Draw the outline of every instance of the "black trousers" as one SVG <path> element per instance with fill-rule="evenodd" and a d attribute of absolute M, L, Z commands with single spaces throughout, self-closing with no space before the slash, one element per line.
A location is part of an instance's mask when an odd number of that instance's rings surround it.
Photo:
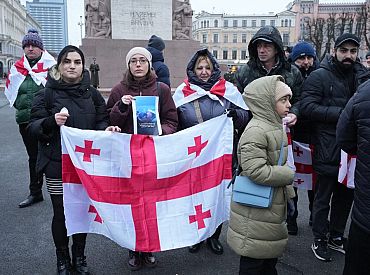
<path fill-rule="evenodd" d="M 65 225 L 65 221 L 63 201 L 63 195 L 50 195 L 53 207 L 54 215 L 52 221 L 52 234 L 55 246 L 57 251 L 61 251 L 69 248 L 69 239 L 67 236 L 67 230 Z M 73 244 L 79 252 L 78 254 L 83 255 L 84 249 L 85 248 L 87 233 L 81 233 L 72 235 Z"/>
<path fill-rule="evenodd" d="M 370 233 L 365 231 L 353 222 L 352 221 L 350 228 L 348 241 L 346 251 L 345 261 L 345 265 L 343 275 L 366 275 L 370 273 Z"/>
<path fill-rule="evenodd" d="M 37 138 L 31 136 L 27 130 L 27 128 L 28 124 L 26 123 L 24 124 L 19 124 L 19 131 L 22 137 L 23 142 L 26 148 L 27 153 L 29 158 L 28 160 L 29 164 L 29 170 L 30 184 L 29 182 L 30 195 L 38 195 L 42 193 L 43 176 L 41 173 L 37 173 L 36 170 L 36 166 L 38 150 L 38 142 Z"/>
<path fill-rule="evenodd" d="M 278 259 L 277 258 L 267 259 L 256 259 L 248 257 L 242 256 L 240 258 L 240 262 L 239 275 L 276 275 L 278 274 L 276 268 L 277 261 Z"/>
<path fill-rule="evenodd" d="M 338 183 L 337 177 L 332 177 L 320 175 L 317 175 L 317 180 L 316 191 L 313 206 L 313 224 L 312 228 L 314 237 L 316 239 L 327 239 L 327 234 L 334 238 L 343 236 L 345 228 L 352 204 L 353 200 L 353 189 L 348 188 L 342 184 Z M 329 212 L 330 211 L 329 227 L 328 229 L 327 221 Z"/>

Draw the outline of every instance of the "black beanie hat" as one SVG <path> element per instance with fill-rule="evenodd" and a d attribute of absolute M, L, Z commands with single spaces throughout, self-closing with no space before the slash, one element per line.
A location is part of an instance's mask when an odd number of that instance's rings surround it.
<path fill-rule="evenodd" d="M 84 69 L 85 67 L 85 60 L 83 52 L 77 47 L 72 45 L 68 45 L 64 47 L 60 52 L 57 59 L 57 67 L 61 64 L 63 56 L 68 54 L 70 52 L 77 52 L 81 57 L 82 62 L 83 66 Z"/>
<path fill-rule="evenodd" d="M 29 29 L 27 34 L 23 37 L 22 42 L 22 46 L 23 50 L 26 46 L 30 45 L 35 46 L 41 49 L 41 50 L 45 49 L 43 47 L 43 42 L 36 29 L 30 28 L 32 29 Z"/>
<path fill-rule="evenodd" d="M 162 38 L 159 37 L 155 35 L 152 35 L 148 42 L 148 46 L 151 47 L 152 47 L 160 51 L 163 51 L 165 48 L 165 44 Z"/>

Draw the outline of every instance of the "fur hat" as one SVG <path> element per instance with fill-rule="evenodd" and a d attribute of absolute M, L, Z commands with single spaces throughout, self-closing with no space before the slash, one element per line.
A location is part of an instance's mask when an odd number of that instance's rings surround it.
<path fill-rule="evenodd" d="M 127 53 L 126 58 L 126 65 L 129 70 L 129 64 L 131 57 L 137 54 L 143 55 L 149 62 L 150 66 L 151 69 L 152 67 L 152 56 L 150 52 L 146 49 L 142 47 L 134 47 Z"/>
<path fill-rule="evenodd" d="M 159 37 L 155 35 L 152 35 L 148 42 L 148 46 L 151 47 L 152 47 L 160 51 L 163 51 L 165 48 L 165 44 L 162 38 Z"/>
<path fill-rule="evenodd" d="M 77 52 L 81 57 L 83 68 L 85 68 L 85 60 L 83 52 L 77 47 L 72 45 L 67 45 L 61 50 L 57 58 L 57 66 L 59 66 L 61 64 L 63 56 L 66 55 L 70 52 Z"/>
<path fill-rule="evenodd" d="M 288 95 L 291 97 L 292 97 L 292 92 L 289 86 L 285 83 L 281 81 L 277 81 L 276 84 L 275 96 L 275 100 L 277 101 L 281 98 Z"/>
<path fill-rule="evenodd" d="M 293 62 L 297 60 L 299 57 L 304 56 L 311 56 L 315 58 L 316 56 L 315 50 L 314 49 L 312 45 L 308 43 L 303 41 L 298 43 L 294 46 L 290 55 L 290 58 Z"/>
<path fill-rule="evenodd" d="M 43 42 L 36 29 L 29 29 L 27 34 L 23 37 L 22 42 L 22 46 L 23 50 L 26 46 L 30 45 L 35 46 L 41 49 L 41 50 L 45 49 L 43 47 Z"/>

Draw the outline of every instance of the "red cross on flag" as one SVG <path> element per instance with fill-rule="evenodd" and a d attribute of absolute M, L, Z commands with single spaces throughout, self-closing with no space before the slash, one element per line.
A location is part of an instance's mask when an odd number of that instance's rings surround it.
<path fill-rule="evenodd" d="M 355 176 L 356 161 L 357 157 L 356 155 L 350 155 L 345 152 L 341 149 L 341 159 L 339 171 L 338 176 L 338 182 L 339 182 L 345 185 L 349 188 L 355 188 L 354 176 Z"/>
<path fill-rule="evenodd" d="M 223 115 L 195 126 L 171 135 L 161 136 L 132 135 L 100 131 L 82 130 L 61 126 L 64 204 L 68 236 L 80 232 L 95 233 L 105 235 L 122 246 L 137 251 L 161 251 L 188 246 L 200 242 L 213 234 L 219 224 L 228 219 L 230 198 L 226 187 L 232 176 L 231 162 L 232 158 L 233 130 L 232 120 Z"/>
<path fill-rule="evenodd" d="M 12 66 L 10 70 L 7 78 L 4 92 L 11 106 L 13 106 L 18 94 L 18 89 L 25 79 L 27 75 L 30 75 L 34 82 L 38 85 L 42 84 L 45 87 L 48 70 L 51 67 L 56 63 L 55 59 L 45 50 L 44 50 L 39 61 L 31 68 L 31 67 L 25 55 Z"/>
<path fill-rule="evenodd" d="M 293 154 L 294 160 L 294 164 L 296 168 L 296 171 L 293 184 L 296 187 L 300 189 L 313 190 L 313 183 L 314 185 L 316 175 L 313 170 L 312 161 L 313 151 L 313 147 L 308 144 L 299 142 L 293 140 L 292 145 Z"/>

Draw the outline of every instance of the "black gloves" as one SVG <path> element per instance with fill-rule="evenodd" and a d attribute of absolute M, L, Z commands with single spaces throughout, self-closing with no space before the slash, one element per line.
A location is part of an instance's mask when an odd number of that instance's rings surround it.
<path fill-rule="evenodd" d="M 237 117 L 237 113 L 235 109 L 228 109 L 227 108 L 226 113 L 228 117 L 232 117 L 234 119 L 238 118 Z"/>

